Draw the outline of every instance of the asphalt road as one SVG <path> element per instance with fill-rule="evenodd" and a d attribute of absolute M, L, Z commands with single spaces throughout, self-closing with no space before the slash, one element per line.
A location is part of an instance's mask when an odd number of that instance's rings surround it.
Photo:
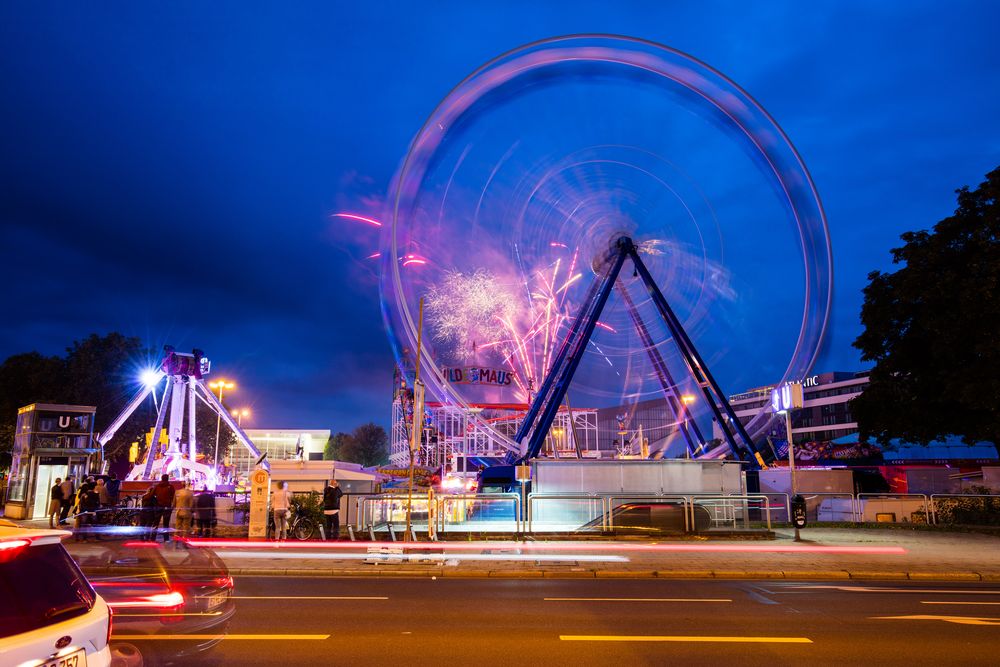
<path fill-rule="evenodd" d="M 1000 654 L 1000 585 L 987 585 L 850 582 L 603 580 L 485 580 L 241 577 L 236 580 L 237 611 L 225 640 L 204 657 L 188 665 L 570 665 L 797 665 L 997 665 Z"/>

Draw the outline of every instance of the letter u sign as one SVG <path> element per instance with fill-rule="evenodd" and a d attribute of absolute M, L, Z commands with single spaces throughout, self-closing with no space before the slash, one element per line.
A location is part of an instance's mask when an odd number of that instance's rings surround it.
<path fill-rule="evenodd" d="M 69 428 L 71 421 L 70 416 L 60 416 L 58 420 L 59 428 L 64 429 Z"/>

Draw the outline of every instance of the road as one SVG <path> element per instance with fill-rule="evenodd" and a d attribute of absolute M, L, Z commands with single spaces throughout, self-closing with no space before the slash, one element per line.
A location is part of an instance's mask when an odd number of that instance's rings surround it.
<path fill-rule="evenodd" d="M 1000 586 L 901 582 L 826 582 L 814 584 L 782 581 L 550 580 L 297 578 L 263 577 L 236 578 L 237 611 L 227 637 L 198 665 L 454 665 L 477 664 L 613 665 L 811 665 L 877 664 L 994 665 L 1000 652 Z"/>

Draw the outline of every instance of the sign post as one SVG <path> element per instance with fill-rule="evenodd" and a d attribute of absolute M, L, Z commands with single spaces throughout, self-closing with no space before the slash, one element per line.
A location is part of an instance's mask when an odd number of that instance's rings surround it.
<path fill-rule="evenodd" d="M 249 524 L 248 539 L 266 539 L 270 478 L 268 471 L 259 468 L 251 474 L 251 493 L 249 505 Z"/>
<path fill-rule="evenodd" d="M 803 407 L 804 396 L 802 383 L 788 384 L 772 389 L 771 396 L 772 406 L 776 414 L 784 414 L 788 447 L 788 455 L 790 475 L 790 496 L 797 499 L 802 497 L 796 494 L 796 475 L 792 427 L 792 411 Z M 792 520 L 795 527 L 795 541 L 800 541 L 800 528 L 805 525 L 804 518 L 804 499 L 803 501 L 803 520 L 801 526 L 797 520 Z"/>
<path fill-rule="evenodd" d="M 419 307 L 414 387 L 414 409 L 412 429 L 411 433 L 409 474 L 406 513 L 406 529 L 404 535 L 404 541 L 409 541 L 412 535 L 411 529 L 414 471 L 415 461 L 421 440 L 423 423 L 424 401 L 424 386 L 420 378 L 420 362 L 422 350 L 423 297 L 419 302 Z"/>

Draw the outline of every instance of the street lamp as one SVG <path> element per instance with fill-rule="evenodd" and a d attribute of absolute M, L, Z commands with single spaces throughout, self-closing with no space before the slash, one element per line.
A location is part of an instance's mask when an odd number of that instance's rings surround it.
<path fill-rule="evenodd" d="M 242 427 L 242 417 L 249 417 L 251 413 L 249 409 L 245 408 L 240 409 L 234 409 L 231 414 L 237 418 L 238 427 Z"/>
<path fill-rule="evenodd" d="M 209 387 L 214 390 L 218 390 L 220 404 L 222 405 L 224 390 L 233 389 L 236 387 L 235 383 L 221 378 L 220 379 L 209 383 Z M 218 465 L 218 455 L 220 434 L 221 422 L 221 413 L 217 417 L 217 429 L 213 465 Z"/>
<path fill-rule="evenodd" d="M 681 402 L 683 406 L 682 410 L 684 414 L 683 420 L 685 437 L 689 440 L 689 446 L 686 451 L 687 459 L 693 455 L 690 447 L 690 436 L 688 435 L 689 415 L 688 407 L 696 401 L 695 395 L 691 394 L 685 394 L 681 396 Z M 699 453 L 703 443 L 699 443 L 698 450 L 695 451 L 695 455 Z"/>

